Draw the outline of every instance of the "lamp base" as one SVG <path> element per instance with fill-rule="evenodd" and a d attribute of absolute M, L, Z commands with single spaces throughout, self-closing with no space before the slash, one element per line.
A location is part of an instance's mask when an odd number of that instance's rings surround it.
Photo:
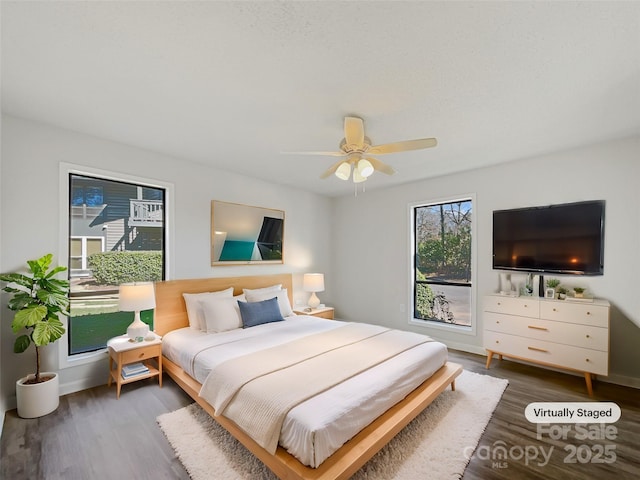
<path fill-rule="evenodd" d="M 315 292 L 312 292 L 308 302 L 309 307 L 313 308 L 313 309 L 317 308 L 320 304 L 320 300 L 317 296 Z"/>
<path fill-rule="evenodd" d="M 130 338 L 135 340 L 140 337 L 145 338 L 149 333 L 149 326 L 145 323 L 140 320 L 140 314 L 137 310 L 135 313 L 134 320 L 127 328 L 127 334 Z"/>

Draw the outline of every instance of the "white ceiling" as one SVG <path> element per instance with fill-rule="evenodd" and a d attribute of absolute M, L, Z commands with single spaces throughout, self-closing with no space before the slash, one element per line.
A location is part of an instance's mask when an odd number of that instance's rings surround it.
<path fill-rule="evenodd" d="M 433 136 L 440 142 L 436 148 L 381 157 L 399 172 L 391 177 L 377 173 L 366 182 L 368 189 L 499 163 L 640 133 L 640 2 L 208 2 L 170 1 L 122 2 L 1 2 L 2 39 L 2 108 L 4 112 L 275 182 L 292 185 L 329 196 L 353 194 L 353 185 L 333 177 L 321 181 L 318 176 L 336 160 L 330 157 L 283 155 L 281 151 L 336 150 L 343 135 L 342 127 L 344 115 L 361 116 L 373 144 Z"/>

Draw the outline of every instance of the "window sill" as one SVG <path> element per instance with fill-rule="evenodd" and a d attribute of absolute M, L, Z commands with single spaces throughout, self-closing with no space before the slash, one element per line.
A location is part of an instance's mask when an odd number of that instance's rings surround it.
<path fill-rule="evenodd" d="M 409 324 L 412 325 L 432 329 L 440 330 L 467 335 L 474 336 L 476 335 L 476 329 L 472 326 L 468 326 L 452 324 L 436 321 L 426 320 L 414 318 L 409 318 Z"/>

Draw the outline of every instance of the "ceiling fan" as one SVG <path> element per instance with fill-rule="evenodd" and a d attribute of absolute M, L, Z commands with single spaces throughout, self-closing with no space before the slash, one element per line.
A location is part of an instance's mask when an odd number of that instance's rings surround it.
<path fill-rule="evenodd" d="M 285 152 L 289 153 L 346 157 L 336 162 L 323 173 L 320 178 L 326 178 L 333 174 L 344 181 L 352 177 L 354 183 L 359 183 L 364 181 L 376 171 L 392 176 L 396 172 L 392 167 L 372 156 L 429 148 L 437 146 L 437 140 L 433 138 L 428 138 L 404 141 L 379 145 L 372 145 L 370 139 L 364 135 L 364 127 L 362 118 L 346 116 L 344 120 L 344 137 L 339 145 L 340 151 L 328 152 L 319 151 L 305 152 Z"/>

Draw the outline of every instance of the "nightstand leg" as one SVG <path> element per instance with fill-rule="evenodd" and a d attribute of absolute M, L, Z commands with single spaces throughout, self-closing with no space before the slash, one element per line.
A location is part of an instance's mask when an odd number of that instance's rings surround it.
<path fill-rule="evenodd" d="M 109 374 L 107 386 L 110 387 L 112 383 L 112 376 L 113 360 L 111 356 L 109 358 Z"/>
<path fill-rule="evenodd" d="M 159 383 L 160 389 L 162 386 L 163 377 L 162 360 L 162 356 L 161 354 L 158 358 L 158 362 L 159 378 Z"/>

